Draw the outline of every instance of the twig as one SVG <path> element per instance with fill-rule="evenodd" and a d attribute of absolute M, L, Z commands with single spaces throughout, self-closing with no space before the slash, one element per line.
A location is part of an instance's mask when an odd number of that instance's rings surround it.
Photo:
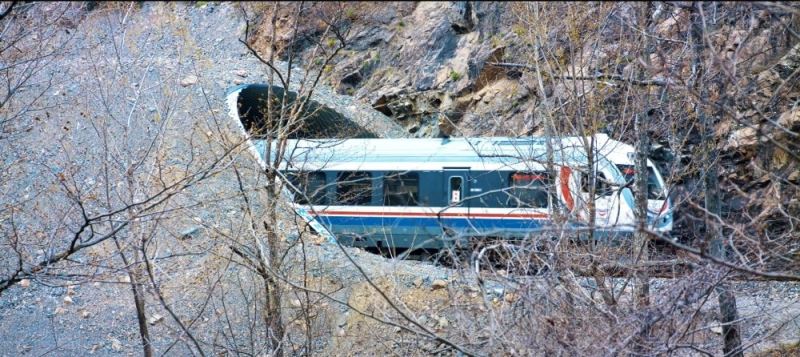
<path fill-rule="evenodd" d="M 661 241 L 668 243 L 674 247 L 688 252 L 709 260 L 714 263 L 734 270 L 748 274 L 762 277 L 772 281 L 800 281 L 800 276 L 798 275 L 768 272 L 761 271 L 738 265 L 713 256 L 703 251 L 681 243 L 672 240 L 655 231 L 649 230 L 645 230 L 646 233 Z"/>

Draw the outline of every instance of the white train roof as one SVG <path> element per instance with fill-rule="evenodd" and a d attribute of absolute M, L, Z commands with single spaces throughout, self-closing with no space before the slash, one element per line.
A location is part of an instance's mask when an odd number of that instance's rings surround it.
<path fill-rule="evenodd" d="M 546 137 L 511 138 L 507 137 L 479 137 L 477 138 L 448 138 L 360 139 L 318 139 L 288 140 L 285 156 L 289 166 L 283 165 L 280 169 L 311 171 L 315 170 L 346 171 L 401 171 L 416 170 L 427 171 L 448 168 L 465 168 L 476 171 L 510 170 L 525 171 L 535 171 L 544 170 L 547 156 Z M 554 153 L 554 161 L 555 165 L 585 166 L 585 150 L 579 139 L 570 137 L 552 141 Z M 255 147 L 264 158 L 266 146 L 265 140 L 255 140 Z"/>

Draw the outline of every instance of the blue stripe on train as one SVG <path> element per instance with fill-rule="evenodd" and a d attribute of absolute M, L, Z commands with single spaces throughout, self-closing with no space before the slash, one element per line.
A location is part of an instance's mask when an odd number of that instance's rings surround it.
<path fill-rule="evenodd" d="M 341 226 L 376 227 L 417 227 L 427 229 L 439 229 L 443 226 L 453 229 L 474 229 L 486 230 L 509 229 L 513 230 L 524 229 L 533 229 L 541 227 L 544 222 L 539 220 L 531 219 L 520 220 L 516 219 L 446 218 L 439 219 L 434 217 L 429 218 L 425 217 L 374 217 L 352 216 L 319 216 L 317 219 L 325 225 L 334 229 Z"/>

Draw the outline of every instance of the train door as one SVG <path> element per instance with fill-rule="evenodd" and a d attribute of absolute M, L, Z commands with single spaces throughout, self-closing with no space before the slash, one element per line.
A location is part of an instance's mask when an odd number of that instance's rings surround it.
<path fill-rule="evenodd" d="M 450 236 L 463 238 L 472 233 L 471 227 L 474 227 L 469 218 L 469 207 L 470 203 L 468 198 L 470 186 L 469 168 L 444 168 L 444 179 L 445 204 L 443 209 L 439 214 L 439 219 L 444 232 Z"/>
<path fill-rule="evenodd" d="M 466 199 L 469 192 L 469 169 L 452 169 L 444 168 L 445 176 L 445 182 L 444 182 L 447 201 L 445 206 L 454 207 L 469 207 L 469 200 Z"/>

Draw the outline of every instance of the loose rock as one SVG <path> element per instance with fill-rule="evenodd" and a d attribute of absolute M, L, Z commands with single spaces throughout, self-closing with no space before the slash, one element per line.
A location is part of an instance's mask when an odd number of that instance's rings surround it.
<path fill-rule="evenodd" d="M 716 326 L 712 326 L 710 330 L 714 333 L 720 335 L 723 333 L 722 327 L 718 325 L 714 325 Z"/>
<path fill-rule="evenodd" d="M 159 322 L 163 320 L 164 318 L 162 315 L 158 314 L 154 314 L 148 319 L 148 323 L 151 325 L 154 325 Z"/>
<path fill-rule="evenodd" d="M 432 282 L 432 290 L 437 290 L 446 288 L 448 284 L 447 283 L 445 280 L 439 279 L 437 279 Z"/>
<path fill-rule="evenodd" d="M 180 85 L 183 87 L 187 87 L 196 84 L 198 81 L 198 77 L 194 75 L 190 75 L 186 77 L 185 77 L 180 81 Z"/>
<path fill-rule="evenodd" d="M 800 182 L 800 171 L 795 171 L 788 176 L 788 181 L 795 183 L 796 183 Z"/>
<path fill-rule="evenodd" d="M 512 303 L 517 300 L 518 296 L 514 293 L 507 293 L 506 295 L 505 293 L 504 300 L 508 303 Z"/>
<path fill-rule="evenodd" d="M 188 228 L 181 232 L 180 240 L 185 240 L 189 239 L 196 238 L 200 235 L 201 231 L 201 227 L 199 226 L 194 226 Z"/>
<path fill-rule="evenodd" d="M 110 337 L 109 339 L 111 343 L 111 347 L 113 350 L 118 352 L 122 350 L 123 348 L 121 341 L 113 337 Z"/>

